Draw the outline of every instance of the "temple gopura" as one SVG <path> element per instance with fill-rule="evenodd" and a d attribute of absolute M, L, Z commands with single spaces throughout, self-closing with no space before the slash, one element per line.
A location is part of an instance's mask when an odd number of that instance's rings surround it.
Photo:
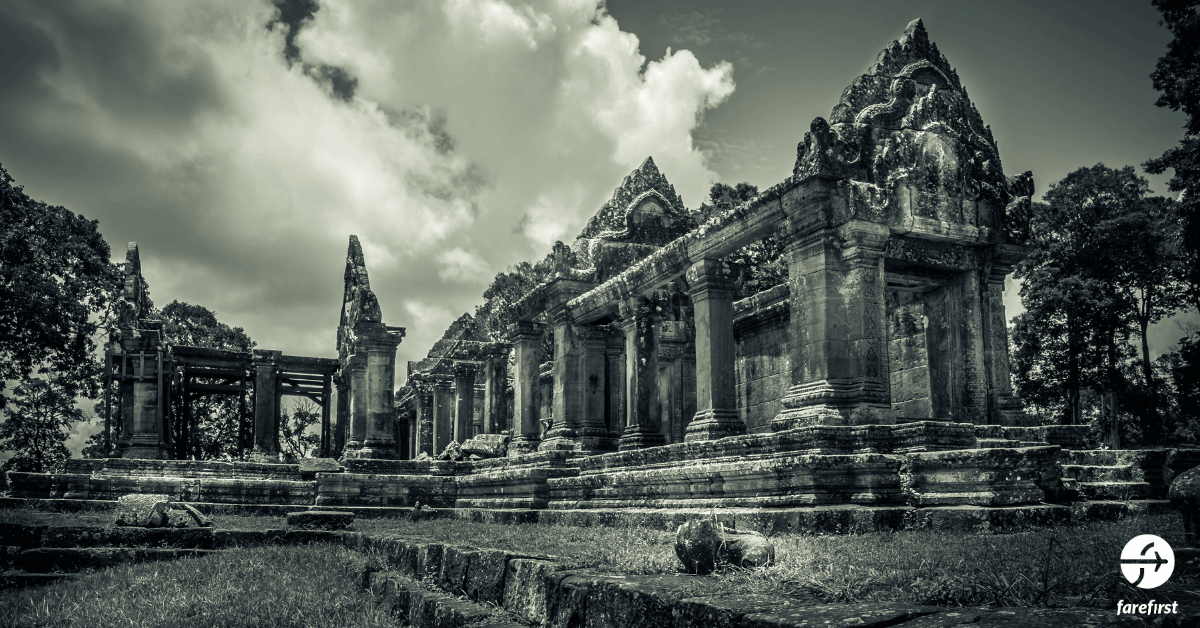
<path fill-rule="evenodd" d="M 815 118 L 799 144 L 792 175 L 748 201 L 695 225 L 675 189 L 649 158 L 625 179 L 570 246 L 559 242 L 551 253 L 554 274 L 511 307 L 515 322 L 503 337 L 490 337 L 468 314 L 456 321 L 423 360 L 408 363 L 407 383 L 395 393 L 395 354 L 405 330 L 384 325 L 357 238 L 351 237 L 335 362 L 260 352 L 245 356 L 206 356 L 176 348 L 175 362 L 230 378 L 222 391 L 249 390 L 249 372 L 256 369 L 253 461 L 228 463 L 146 460 L 169 457 L 160 391 L 170 390 L 155 370 L 121 368 L 125 458 L 72 462 L 66 474 L 10 474 L 18 496 L 109 499 L 126 492 L 164 491 L 183 501 L 366 507 L 432 507 L 558 513 L 638 508 L 679 509 L 719 507 L 777 514 L 823 506 L 926 513 L 967 506 L 992 515 L 1017 505 L 1047 521 L 1068 520 L 1072 502 L 1162 498 L 1172 473 L 1190 463 L 1170 451 L 1097 451 L 1089 426 L 1033 426 L 1011 389 L 1003 280 L 1027 253 L 1032 174 L 1005 177 L 995 140 L 954 71 L 917 20 L 847 87 L 828 118 Z M 322 454 L 341 458 L 323 470 L 277 463 L 278 398 L 282 394 L 307 394 L 325 407 Z M 767 236 L 783 241 L 788 282 L 739 299 L 736 276 L 724 258 Z M 158 343 L 154 324 L 136 317 L 138 291 L 132 288 L 118 355 L 148 355 Z"/>

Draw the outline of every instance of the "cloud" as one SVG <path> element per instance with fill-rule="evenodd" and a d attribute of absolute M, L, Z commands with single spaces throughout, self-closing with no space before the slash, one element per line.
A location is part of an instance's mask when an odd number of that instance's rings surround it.
<path fill-rule="evenodd" d="M 571 239 L 625 175 L 650 154 L 687 202 L 698 206 L 714 174 L 691 138 L 705 111 L 721 104 L 735 89 L 729 63 L 705 68 L 685 49 L 646 63 L 637 41 L 591 0 L 528 2 L 485 0 L 366 1 L 286 2 L 281 13 L 272 3 L 229 0 L 194 3 L 142 0 L 44 3 L 0 0 L 6 18 L 0 26 L 0 55 L 7 59 L 0 102 L 0 160 L 34 196 L 49 189 L 54 200 L 101 222 L 100 227 L 117 253 L 128 240 L 138 240 L 153 298 L 160 307 L 174 299 L 206 305 L 231 325 L 244 327 L 260 347 L 307 355 L 333 355 L 347 237 L 357 233 L 387 323 L 410 328 L 399 359 L 418 359 L 459 312 L 472 310 L 494 272 L 523 259 L 540 258 L 555 239 Z"/>
<path fill-rule="evenodd" d="M 673 32 L 669 41 L 674 45 L 706 46 L 715 43 L 728 44 L 738 49 L 747 48 L 756 50 L 764 48 L 767 44 L 763 40 L 746 32 L 721 29 L 722 20 L 715 16 L 720 13 L 720 9 L 714 10 L 688 11 L 659 15 L 659 24 Z"/>

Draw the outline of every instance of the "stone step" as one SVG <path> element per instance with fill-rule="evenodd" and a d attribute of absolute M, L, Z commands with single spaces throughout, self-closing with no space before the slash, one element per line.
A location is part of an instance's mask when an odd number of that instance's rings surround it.
<path fill-rule="evenodd" d="M 1132 500 L 1143 500 L 1158 497 L 1154 488 L 1148 482 L 1115 482 L 1079 482 L 1078 489 L 1083 497 L 1090 500 L 1113 500 L 1117 501 Z"/>
<path fill-rule="evenodd" d="M 977 445 L 979 449 L 1002 448 L 1014 448 L 1022 446 L 1019 441 L 1011 439 L 997 438 L 981 438 L 977 440 Z"/>
<path fill-rule="evenodd" d="M 1079 465 L 1075 464 L 1062 464 L 1062 476 L 1073 478 L 1081 482 L 1132 482 L 1141 478 L 1136 477 L 1132 466 Z"/>

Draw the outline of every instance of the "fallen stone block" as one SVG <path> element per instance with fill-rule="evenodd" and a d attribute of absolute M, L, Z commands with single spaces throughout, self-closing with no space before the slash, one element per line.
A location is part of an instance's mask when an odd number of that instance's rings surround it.
<path fill-rule="evenodd" d="M 291 528 L 303 530 L 343 530 L 348 528 L 353 522 L 355 516 L 352 512 L 336 511 L 301 511 L 287 513 L 287 525 Z"/>
<path fill-rule="evenodd" d="M 677 530 L 675 548 L 677 556 L 683 564 L 684 570 L 693 574 L 710 574 L 719 564 L 727 563 L 742 567 L 755 567 L 768 565 L 774 562 L 775 552 L 773 544 L 760 533 L 752 531 L 739 531 L 728 529 L 710 519 L 700 519 L 685 523 Z"/>
<path fill-rule="evenodd" d="M 171 501 L 169 496 L 164 494 L 132 494 L 119 497 L 116 515 L 116 525 L 121 526 L 144 527 L 152 528 L 157 527 L 165 527 L 168 522 L 168 513 L 171 509 Z"/>
<path fill-rule="evenodd" d="M 1184 530 L 1188 544 L 1193 547 L 1200 546 L 1200 465 L 1182 473 L 1171 482 L 1168 495 L 1171 507 L 1179 511 L 1183 518 Z"/>
<path fill-rule="evenodd" d="M 464 455 L 478 455 L 481 459 L 506 457 L 510 436 L 506 434 L 479 434 L 465 441 L 460 448 Z"/>

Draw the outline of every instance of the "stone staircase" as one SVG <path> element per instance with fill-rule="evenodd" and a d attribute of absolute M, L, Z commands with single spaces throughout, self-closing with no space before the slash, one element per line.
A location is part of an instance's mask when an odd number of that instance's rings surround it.
<path fill-rule="evenodd" d="M 1174 474 L 1170 466 L 1173 450 L 1089 450 L 1085 451 L 1065 451 L 1062 466 L 1063 477 L 1076 480 L 1081 496 L 1092 501 L 1165 500 L 1170 480 Z"/>

